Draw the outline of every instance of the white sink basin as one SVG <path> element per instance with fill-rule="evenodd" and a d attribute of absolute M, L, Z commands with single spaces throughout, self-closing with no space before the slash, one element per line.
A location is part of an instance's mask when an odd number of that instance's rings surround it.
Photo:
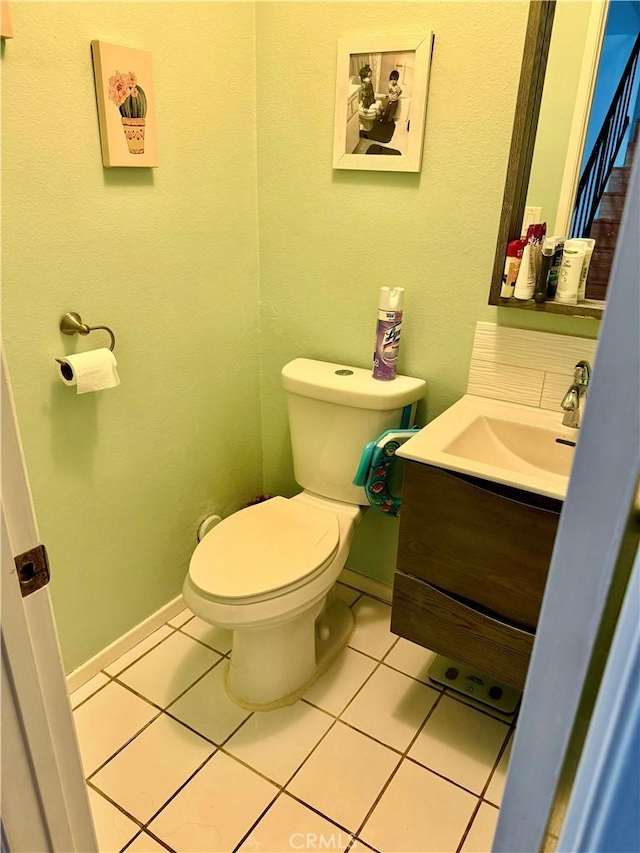
<path fill-rule="evenodd" d="M 562 413 L 466 395 L 397 450 L 398 455 L 403 457 L 563 500 L 565 495 L 579 431 L 562 426 Z"/>

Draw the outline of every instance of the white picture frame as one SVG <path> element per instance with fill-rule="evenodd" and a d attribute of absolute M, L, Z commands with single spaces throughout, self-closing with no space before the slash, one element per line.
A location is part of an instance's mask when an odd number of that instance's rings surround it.
<path fill-rule="evenodd" d="M 433 32 L 402 34 L 383 36 L 360 36 L 341 39 L 338 43 L 334 129 L 333 168 L 359 170 L 419 172 L 421 168 L 426 110 L 433 41 Z M 367 81 L 367 67 L 371 73 Z"/>

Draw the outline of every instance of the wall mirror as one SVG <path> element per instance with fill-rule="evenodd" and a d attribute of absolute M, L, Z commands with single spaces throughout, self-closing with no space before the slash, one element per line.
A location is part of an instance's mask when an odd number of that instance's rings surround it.
<path fill-rule="evenodd" d="M 627 0 L 531 0 L 508 168 L 489 299 L 489 304 L 520 309 L 601 318 L 604 309 L 607 288 L 632 159 L 637 148 L 640 117 L 638 58 L 640 51 L 640 1 Z M 507 245 L 526 231 L 526 222 L 547 222 L 546 236 L 591 237 L 596 241 L 587 282 L 586 299 L 573 306 L 551 301 L 505 299 L 500 296 Z"/>

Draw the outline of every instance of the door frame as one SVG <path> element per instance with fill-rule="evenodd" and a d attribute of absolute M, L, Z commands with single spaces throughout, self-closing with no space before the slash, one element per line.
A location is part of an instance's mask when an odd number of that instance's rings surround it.
<path fill-rule="evenodd" d="M 98 849 L 67 689 L 48 586 L 43 587 L 23 598 L 14 559 L 17 555 L 37 547 L 40 543 L 5 356 L 1 351 L 2 502 L 2 619 L 0 628 L 2 652 L 2 777 L 8 781 L 2 787 L 2 851 L 47 850 L 92 853 Z"/>
<path fill-rule="evenodd" d="M 640 263 L 640 158 L 635 159 L 611 275 L 610 293 L 603 322 L 589 397 L 551 562 L 493 848 L 494 853 L 529 853 L 554 847 L 563 829 L 562 804 L 578 784 L 574 761 L 587 750 L 583 732 L 595 721 L 594 702 L 603 681 L 603 673 L 633 563 L 634 535 L 633 522 L 640 469 L 640 296 L 638 286 Z M 583 765 L 580 772 L 595 773 L 596 768 Z"/>

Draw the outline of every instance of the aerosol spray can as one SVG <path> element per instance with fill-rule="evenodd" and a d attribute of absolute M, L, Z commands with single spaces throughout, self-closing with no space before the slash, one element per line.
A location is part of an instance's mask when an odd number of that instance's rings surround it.
<path fill-rule="evenodd" d="M 396 373 L 402 321 L 404 294 L 404 288 L 398 287 L 393 288 L 382 287 L 380 291 L 376 336 L 376 342 L 373 363 L 373 378 L 384 381 L 394 380 Z"/>

